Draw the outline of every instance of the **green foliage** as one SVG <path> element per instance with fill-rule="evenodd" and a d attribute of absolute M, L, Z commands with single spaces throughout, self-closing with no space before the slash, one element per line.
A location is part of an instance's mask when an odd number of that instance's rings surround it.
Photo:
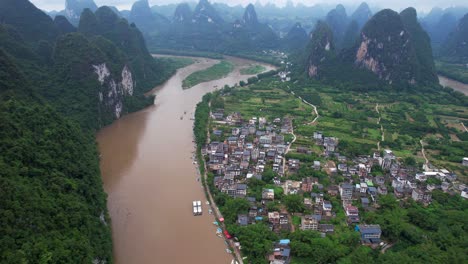
<path fill-rule="evenodd" d="M 112 260 L 112 249 L 109 222 L 106 206 L 106 197 L 103 191 L 99 170 L 97 149 L 92 134 L 84 133 L 77 124 L 62 117 L 51 108 L 30 101 L 26 103 L 15 99 L 0 102 L 0 134 L 0 189 L 1 207 L 0 211 L 1 231 L 0 247 L 2 254 L 0 262 L 9 263 L 18 263 L 47 257 L 53 263 L 92 262 L 95 258 L 109 262 Z"/>
<path fill-rule="evenodd" d="M 247 256 L 249 263 L 256 264 L 264 264 L 268 263 L 265 257 L 271 250 L 272 245 L 273 247 L 272 241 L 278 240 L 278 236 L 269 229 L 269 227 L 262 223 L 257 224 L 249 225 L 245 227 L 234 227 L 229 230 L 239 239 L 242 246 L 241 250 L 243 254 Z"/>
<path fill-rule="evenodd" d="M 225 203 L 220 209 L 225 220 L 225 223 L 229 225 L 232 224 L 236 223 L 238 214 L 245 214 L 247 213 L 250 206 L 249 202 L 247 200 L 239 198 L 236 199 L 228 198 Z"/>
<path fill-rule="evenodd" d="M 283 201 L 287 208 L 289 213 L 303 212 L 305 208 L 303 202 L 303 197 L 299 195 L 286 195 L 283 200 Z"/>
<path fill-rule="evenodd" d="M 240 71 L 241 74 L 244 75 L 256 75 L 261 73 L 265 71 L 267 69 L 264 66 L 260 65 L 253 65 L 246 68 L 242 68 Z"/>
<path fill-rule="evenodd" d="M 228 61 L 222 61 L 219 63 L 214 65 L 207 69 L 198 71 L 193 73 L 186 78 L 183 82 L 183 88 L 187 89 L 201 83 L 210 81 L 220 79 L 224 77 L 230 73 L 234 69 L 234 65 Z"/>
<path fill-rule="evenodd" d="M 467 65 L 449 63 L 440 61 L 436 61 L 435 65 L 437 69 L 438 73 L 449 78 L 456 80 L 463 83 L 468 84 L 468 70 L 466 66 Z"/>

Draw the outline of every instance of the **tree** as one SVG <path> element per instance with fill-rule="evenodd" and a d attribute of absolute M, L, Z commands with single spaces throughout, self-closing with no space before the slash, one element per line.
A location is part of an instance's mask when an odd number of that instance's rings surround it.
<path fill-rule="evenodd" d="M 303 201 L 303 197 L 299 195 L 295 194 L 293 195 L 286 195 L 283 200 L 287 208 L 290 213 L 301 212 L 303 212 L 305 208 L 304 205 Z"/>

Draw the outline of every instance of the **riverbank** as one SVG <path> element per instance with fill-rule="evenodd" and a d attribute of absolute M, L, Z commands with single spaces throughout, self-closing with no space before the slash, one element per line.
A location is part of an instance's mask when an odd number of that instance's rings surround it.
<path fill-rule="evenodd" d="M 223 241 L 215 235 L 216 227 L 212 224 L 213 216 L 207 213 L 208 209 L 201 182 L 197 181 L 200 176 L 192 159 L 195 150 L 192 131 L 194 110 L 203 95 L 225 85 L 234 85 L 250 77 L 239 74 L 240 68 L 255 62 L 229 57 L 236 69 L 223 79 L 199 84 L 188 90 L 182 90 L 182 81 L 193 72 L 207 68 L 215 64 L 216 60 L 197 58 L 194 64 L 178 70 L 173 77 L 152 91 L 157 97 L 154 106 L 126 116 L 100 131 L 97 136 L 101 155 L 101 167 L 105 190 L 108 195 L 108 206 L 111 217 L 114 243 L 114 257 L 116 263 L 193 263 L 230 263 L 232 259 L 231 255 L 226 253 L 226 246 Z M 191 203 L 194 199 L 202 201 L 204 215 L 195 217 L 191 213 Z M 266 65 L 267 70 L 272 69 Z"/>

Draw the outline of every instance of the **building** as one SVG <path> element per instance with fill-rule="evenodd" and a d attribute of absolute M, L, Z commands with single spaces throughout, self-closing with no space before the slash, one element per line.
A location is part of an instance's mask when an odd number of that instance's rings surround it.
<path fill-rule="evenodd" d="M 240 226 L 247 226 L 249 222 L 248 217 L 247 215 L 243 214 L 239 214 L 238 217 L 238 221 L 237 221 Z"/>
<path fill-rule="evenodd" d="M 345 215 L 346 213 L 348 223 L 358 223 L 360 220 L 359 215 L 359 211 L 357 207 L 351 205 L 347 205 L 345 208 Z"/>
<path fill-rule="evenodd" d="M 468 166 L 468 157 L 464 157 L 462 161 L 462 165 L 464 166 Z"/>
<path fill-rule="evenodd" d="M 318 183 L 318 179 L 316 178 L 311 177 L 307 177 L 302 179 L 302 183 L 301 187 L 302 191 L 307 192 L 311 192 L 313 190 L 313 186 Z"/>
<path fill-rule="evenodd" d="M 432 196 L 430 191 L 419 189 L 413 189 L 412 192 L 412 198 L 417 202 L 421 202 L 427 204 L 431 203 L 431 200 Z"/>
<path fill-rule="evenodd" d="M 353 191 L 353 185 L 349 183 L 342 183 L 339 188 L 340 192 L 341 200 L 350 200 L 352 199 Z"/>
<path fill-rule="evenodd" d="M 262 199 L 267 200 L 274 200 L 274 190 L 272 189 L 263 189 L 262 194 Z"/>
<path fill-rule="evenodd" d="M 381 230 L 380 225 L 359 225 L 357 226 L 356 227 L 357 231 L 359 231 L 361 236 L 361 242 L 364 244 L 376 244 L 380 243 L 380 239 L 382 231 Z"/>
<path fill-rule="evenodd" d="M 391 166 L 393 162 L 396 158 L 396 157 L 392 151 L 387 149 L 385 150 L 384 151 L 384 156 L 382 160 L 381 167 L 385 170 L 390 169 Z"/>
<path fill-rule="evenodd" d="M 321 216 L 319 215 L 306 215 L 302 217 L 301 222 L 301 230 L 318 230 L 319 223 L 321 219 Z"/>
<path fill-rule="evenodd" d="M 330 201 L 323 201 L 322 206 L 322 207 L 324 211 L 329 212 L 332 210 L 332 205 Z"/>
<path fill-rule="evenodd" d="M 280 213 L 276 211 L 272 212 L 268 212 L 268 218 L 269 222 L 273 224 L 273 225 L 277 225 L 280 224 Z"/>

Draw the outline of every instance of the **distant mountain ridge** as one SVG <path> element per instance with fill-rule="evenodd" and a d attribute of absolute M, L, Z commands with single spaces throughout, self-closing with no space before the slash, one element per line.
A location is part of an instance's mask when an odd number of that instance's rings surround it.
<path fill-rule="evenodd" d="M 400 14 L 389 9 L 383 10 L 374 15 L 364 26 L 355 44 L 339 52 L 334 52 L 333 43 L 336 39 L 329 28 L 319 22 L 313 33 L 313 37 L 306 51 L 308 58 L 306 69 L 307 74 L 311 77 L 321 79 L 333 79 L 333 74 L 337 74 L 335 68 L 346 67 L 347 71 L 357 71 L 364 70 L 371 73 L 381 81 L 391 85 L 414 85 L 433 84 L 437 82 L 430 40 L 427 34 L 418 23 L 415 8 L 407 8 Z"/>

